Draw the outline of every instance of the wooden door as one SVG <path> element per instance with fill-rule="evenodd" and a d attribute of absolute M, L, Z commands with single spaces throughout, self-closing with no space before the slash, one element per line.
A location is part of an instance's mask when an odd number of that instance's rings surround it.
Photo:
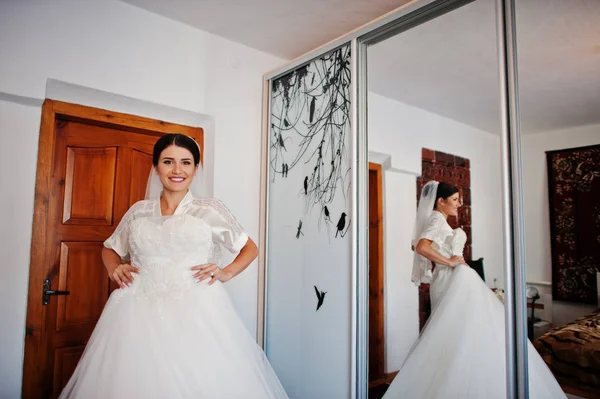
<path fill-rule="evenodd" d="M 110 283 L 101 260 L 102 243 L 113 231 L 128 208 L 143 197 L 152 162 L 152 148 L 158 137 L 169 131 L 190 133 L 202 143 L 202 130 L 106 111 L 47 100 L 43 108 L 37 176 L 26 334 L 23 386 L 23 398 L 40 398 L 57 397 L 73 372 L 106 302 L 111 291 L 117 287 Z M 50 295 L 54 291 L 59 295 Z"/>
<path fill-rule="evenodd" d="M 369 281 L 369 382 L 374 382 L 385 376 L 384 317 L 384 278 L 383 255 L 383 211 L 382 188 L 382 172 L 381 165 L 370 163 L 369 168 Z"/>

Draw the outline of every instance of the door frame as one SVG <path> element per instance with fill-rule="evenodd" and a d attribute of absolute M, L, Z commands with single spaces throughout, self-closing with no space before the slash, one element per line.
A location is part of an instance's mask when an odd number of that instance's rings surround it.
<path fill-rule="evenodd" d="M 382 165 L 377 163 L 369 162 L 368 167 L 369 173 L 374 172 L 376 176 L 377 216 L 379 223 L 377 229 L 378 247 L 377 249 L 378 261 L 377 265 L 371 265 L 369 261 L 369 276 L 372 267 L 376 267 L 378 270 L 378 274 L 383 280 L 383 285 L 385 288 L 384 249 L 384 229 L 383 196 L 382 179 L 383 181 Z M 381 296 L 383 310 L 382 325 L 378 325 L 378 332 L 381 334 L 379 338 L 381 339 L 383 348 L 383 356 L 380 360 L 383 364 L 379 366 L 383 369 L 382 377 L 385 373 L 385 290 L 383 290 L 383 294 Z M 370 202 L 370 198 L 368 198 L 369 203 L 368 208 L 370 214 L 371 203 Z M 370 346 L 371 336 L 369 339 L 369 351 L 371 350 Z M 369 383 L 375 382 L 374 380 L 370 380 Z M 369 369 L 372 367 L 369 363 Z M 369 226 L 371 222 L 369 219 Z M 370 250 L 370 243 L 369 245 L 369 252 Z M 369 324 L 371 320 L 369 317 Z M 369 355 L 369 362 L 371 360 Z M 368 189 L 370 192 L 370 187 Z"/>
<path fill-rule="evenodd" d="M 192 127 L 134 115 L 47 99 L 42 106 L 35 188 L 33 223 L 30 254 L 29 275 L 22 385 L 22 398 L 37 398 L 43 379 L 41 366 L 46 364 L 45 319 L 46 307 L 42 305 L 42 287 L 43 281 L 54 266 L 49 265 L 47 239 L 48 217 L 52 187 L 51 185 L 54 166 L 54 156 L 56 140 L 55 126 L 58 119 L 62 120 L 80 122 L 87 124 L 151 135 L 158 137 L 170 133 L 181 133 L 193 137 L 199 144 L 201 151 L 201 162 L 204 158 L 204 130 L 200 127 Z"/>

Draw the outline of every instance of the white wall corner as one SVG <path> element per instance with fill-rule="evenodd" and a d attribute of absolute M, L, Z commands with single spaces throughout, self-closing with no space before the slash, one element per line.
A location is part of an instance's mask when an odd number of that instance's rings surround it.
<path fill-rule="evenodd" d="M 374 151 L 369 151 L 368 154 L 368 159 L 370 163 L 381 164 L 382 168 L 384 171 L 390 168 L 391 168 L 391 155 Z"/>
<path fill-rule="evenodd" d="M 10 102 L 16 104 L 33 107 L 41 107 L 44 100 L 31 97 L 23 96 L 2 92 L 0 92 L 0 101 Z"/>

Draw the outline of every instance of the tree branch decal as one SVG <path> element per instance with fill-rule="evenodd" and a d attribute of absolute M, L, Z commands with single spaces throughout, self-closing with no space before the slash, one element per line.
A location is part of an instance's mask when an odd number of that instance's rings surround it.
<path fill-rule="evenodd" d="M 347 210 L 346 206 L 351 181 L 350 174 L 348 134 L 350 130 L 350 46 L 346 45 L 331 52 L 273 81 L 271 103 L 270 154 L 270 181 L 273 185 L 278 179 L 289 178 L 298 179 L 298 195 L 303 197 L 305 202 L 305 214 L 316 208 L 320 213 L 318 220 L 319 228 L 323 221 L 329 229 L 330 224 L 335 223 L 335 237 L 343 237 L 351 224 L 346 219 Z M 340 195 L 343 197 L 344 209 L 333 209 L 333 199 Z"/>

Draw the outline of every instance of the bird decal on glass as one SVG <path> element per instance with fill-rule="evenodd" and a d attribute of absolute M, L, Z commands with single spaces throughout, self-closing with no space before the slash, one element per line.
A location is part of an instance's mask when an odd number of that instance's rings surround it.
<path fill-rule="evenodd" d="M 299 239 L 301 234 L 303 237 L 304 233 L 302 231 L 302 220 L 299 220 L 299 223 L 297 229 L 296 238 Z"/>
<path fill-rule="evenodd" d="M 326 205 L 323 207 L 324 217 L 324 218 L 326 221 L 330 221 L 330 213 L 328 207 Z"/>
<path fill-rule="evenodd" d="M 342 212 L 342 213 L 336 227 L 337 227 L 337 230 L 335 236 L 337 238 L 339 233 L 341 237 L 345 237 L 344 236 L 347 230 L 345 232 L 344 230 L 346 226 L 346 216 L 347 216 L 345 212 Z"/>
<path fill-rule="evenodd" d="M 316 311 L 318 311 L 323 304 L 324 303 L 325 295 L 327 292 L 320 291 L 315 285 L 314 287 L 316 294 L 318 300 L 317 305 Z"/>

